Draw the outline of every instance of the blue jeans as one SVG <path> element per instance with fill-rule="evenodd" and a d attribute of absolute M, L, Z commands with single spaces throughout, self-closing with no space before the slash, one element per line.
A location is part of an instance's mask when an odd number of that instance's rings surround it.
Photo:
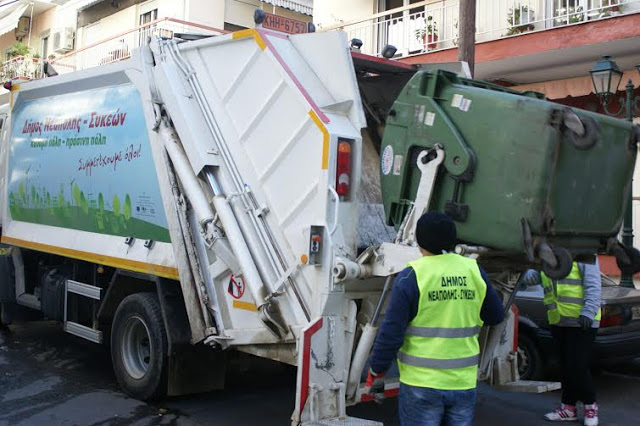
<path fill-rule="evenodd" d="M 476 389 L 464 390 L 441 390 L 411 386 L 400 382 L 399 401 L 399 417 L 402 426 L 472 426 L 475 412 Z"/>

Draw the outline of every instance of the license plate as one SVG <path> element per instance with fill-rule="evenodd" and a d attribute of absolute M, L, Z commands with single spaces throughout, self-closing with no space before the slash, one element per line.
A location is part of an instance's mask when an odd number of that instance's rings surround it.
<path fill-rule="evenodd" d="M 265 17 L 262 24 L 264 29 L 270 29 L 291 34 L 302 34 L 308 32 L 308 24 L 305 22 L 279 16 L 268 13 L 265 13 Z"/>
<path fill-rule="evenodd" d="M 632 320 L 640 320 L 640 306 L 633 306 L 632 309 Z"/>

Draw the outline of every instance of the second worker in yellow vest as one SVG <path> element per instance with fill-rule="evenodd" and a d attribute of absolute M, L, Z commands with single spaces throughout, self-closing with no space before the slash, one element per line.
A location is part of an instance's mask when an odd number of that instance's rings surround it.
<path fill-rule="evenodd" d="M 541 281 L 544 295 L 543 300 L 547 312 L 547 316 L 556 351 L 559 358 L 562 372 L 562 402 L 559 408 L 545 415 L 545 420 L 561 422 L 578 420 L 576 405 L 579 400 L 584 403 L 584 426 L 598 426 L 598 407 L 596 403 L 596 391 L 590 370 L 590 357 L 601 317 L 601 277 L 597 258 L 594 264 L 574 262 L 570 274 L 561 280 L 552 280 L 543 273 L 527 271 L 525 281 L 530 285 Z"/>
<path fill-rule="evenodd" d="M 399 414 L 401 424 L 414 426 L 449 425 L 463 426 L 472 424 L 475 410 L 476 389 L 479 352 L 478 334 L 483 324 L 496 325 L 504 319 L 503 306 L 489 279 L 474 260 L 446 252 L 453 249 L 456 241 L 456 226 L 449 217 L 439 212 L 428 212 L 417 222 L 416 235 L 423 257 L 410 263 L 396 278 L 389 303 L 371 355 L 368 384 L 383 376 L 396 356 L 400 375 Z"/>

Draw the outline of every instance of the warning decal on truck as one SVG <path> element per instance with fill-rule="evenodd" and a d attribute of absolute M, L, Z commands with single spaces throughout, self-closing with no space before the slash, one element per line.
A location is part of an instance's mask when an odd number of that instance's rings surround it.
<path fill-rule="evenodd" d="M 27 101 L 17 105 L 13 112 L 9 174 L 9 212 L 14 220 L 110 235 L 131 237 L 162 242 L 170 242 L 168 230 L 139 94 L 133 85 L 129 84 Z"/>

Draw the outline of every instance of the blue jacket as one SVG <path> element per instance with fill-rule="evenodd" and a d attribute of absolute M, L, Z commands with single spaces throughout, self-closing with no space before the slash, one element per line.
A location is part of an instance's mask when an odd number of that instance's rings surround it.
<path fill-rule="evenodd" d="M 401 272 L 395 279 L 391 295 L 385 314 L 384 319 L 378 333 L 370 360 L 371 369 L 377 373 L 386 372 L 396 357 L 398 352 L 404 341 L 404 335 L 408 325 L 416 315 L 418 310 L 419 290 L 415 272 L 410 266 Z M 487 285 L 487 292 L 481 310 L 480 316 L 486 325 L 496 325 L 504 320 L 504 309 L 502 303 L 485 272 L 480 268 L 481 274 Z"/>

